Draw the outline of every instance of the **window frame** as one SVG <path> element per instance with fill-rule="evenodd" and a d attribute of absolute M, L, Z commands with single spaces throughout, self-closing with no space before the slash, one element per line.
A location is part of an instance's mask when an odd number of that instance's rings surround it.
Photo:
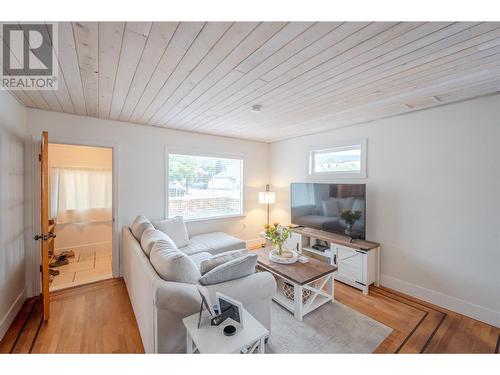
<path fill-rule="evenodd" d="M 231 153 L 223 153 L 214 151 L 179 148 L 169 148 L 168 145 L 165 149 L 165 207 L 164 218 L 169 219 L 169 166 L 170 154 L 190 156 L 207 157 L 239 160 L 241 163 L 241 173 L 240 180 L 241 178 L 240 201 L 240 213 L 237 214 L 223 215 L 208 217 L 185 219 L 183 221 L 192 223 L 210 221 L 218 221 L 228 219 L 242 218 L 246 216 L 245 209 L 245 187 L 244 183 L 245 179 L 245 158 L 243 154 Z"/>
<path fill-rule="evenodd" d="M 347 179 L 351 178 L 356 179 L 360 179 L 367 178 L 367 138 L 338 142 L 322 147 L 319 146 L 309 149 L 308 172 L 309 176 L 317 179 L 332 178 L 343 178 Z M 347 150 L 354 146 L 360 146 L 360 171 L 340 171 L 316 172 L 314 169 L 315 165 L 314 160 L 314 156 L 318 153 L 335 152 Z"/>

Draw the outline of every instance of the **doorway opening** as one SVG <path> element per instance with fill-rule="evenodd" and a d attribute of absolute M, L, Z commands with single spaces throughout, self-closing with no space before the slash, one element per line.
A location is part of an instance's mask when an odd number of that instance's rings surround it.
<path fill-rule="evenodd" d="M 58 290 L 112 278 L 113 220 L 113 148 L 49 143 L 48 150 L 49 190 L 49 225 L 56 236 L 50 244 L 49 253 L 49 269 L 50 291 Z"/>

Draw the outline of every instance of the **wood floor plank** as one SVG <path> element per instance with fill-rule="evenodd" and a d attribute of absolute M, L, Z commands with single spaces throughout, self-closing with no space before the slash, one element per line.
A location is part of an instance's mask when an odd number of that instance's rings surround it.
<path fill-rule="evenodd" d="M 37 300 L 37 298 L 31 298 L 26 300 L 21 309 L 14 320 L 9 328 L 0 342 L 0 354 L 10 353 L 13 349 L 23 329 L 30 317 L 32 313 Z"/>
<path fill-rule="evenodd" d="M 59 291 L 53 293 L 51 297 L 51 308 L 53 313 L 50 321 L 42 326 L 32 350 L 33 353 L 143 353 L 144 351 L 138 329 L 125 285 L 122 279 L 115 279 Z"/>
<path fill-rule="evenodd" d="M 418 303 L 412 300 L 396 294 L 392 294 L 386 290 L 383 289 L 373 288 L 371 292 L 376 293 L 393 298 L 401 303 L 414 307 L 426 313 L 425 314 L 420 322 L 412 331 L 410 336 L 403 342 L 397 353 L 414 354 L 423 352 L 429 341 L 433 336 L 447 315 L 443 312 L 437 311 L 430 307 Z"/>
<path fill-rule="evenodd" d="M 495 353 L 497 337 L 500 333 L 500 329 L 461 315 L 454 313 L 449 313 L 429 345 L 426 349 L 424 353 Z"/>
<path fill-rule="evenodd" d="M 382 342 L 375 352 L 378 353 L 396 353 L 404 342 L 408 339 L 414 329 L 425 317 L 426 312 L 414 307 L 400 302 L 386 295 L 370 292 L 370 294 L 365 296 L 358 290 L 338 282 L 335 285 L 335 295 L 336 300 L 392 328 L 393 332 Z"/>
<path fill-rule="evenodd" d="M 16 345 L 12 348 L 11 353 L 30 353 L 33 344 L 39 331 L 40 325 L 43 320 L 43 304 L 41 303 L 41 299 L 37 299 L 35 303 L 34 308 L 26 324 L 17 339 Z"/>
<path fill-rule="evenodd" d="M 123 278 L 102 281 L 51 293 L 51 320 L 46 323 L 41 322 L 41 305 L 38 298 L 27 301 L 0 343 L 0 353 L 74 353 L 144 353 L 139 331 Z M 379 353 L 497 353 L 500 340 L 500 329 L 384 287 L 371 287 L 368 295 L 364 295 L 358 290 L 337 281 L 335 287 L 336 300 L 365 315 L 394 329 L 374 352 Z"/>

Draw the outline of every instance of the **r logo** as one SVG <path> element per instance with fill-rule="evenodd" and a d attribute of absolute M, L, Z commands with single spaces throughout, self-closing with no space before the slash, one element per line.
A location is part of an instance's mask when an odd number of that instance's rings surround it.
<path fill-rule="evenodd" d="M 2 72 L 4 76 L 50 76 L 54 74 L 53 69 L 53 48 L 52 44 L 53 36 L 53 24 L 2 24 L 2 34 L 4 45 L 2 56 Z"/>

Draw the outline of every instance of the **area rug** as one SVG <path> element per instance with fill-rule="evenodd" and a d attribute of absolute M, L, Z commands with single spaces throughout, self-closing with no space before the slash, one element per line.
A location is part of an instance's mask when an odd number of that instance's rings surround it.
<path fill-rule="evenodd" d="M 272 306 L 272 325 L 270 338 L 266 346 L 266 353 L 372 353 L 385 338 L 391 333 L 392 329 L 342 304 L 338 302 L 328 303 L 305 316 L 302 322 L 297 321 L 290 312 L 273 301 Z"/>

